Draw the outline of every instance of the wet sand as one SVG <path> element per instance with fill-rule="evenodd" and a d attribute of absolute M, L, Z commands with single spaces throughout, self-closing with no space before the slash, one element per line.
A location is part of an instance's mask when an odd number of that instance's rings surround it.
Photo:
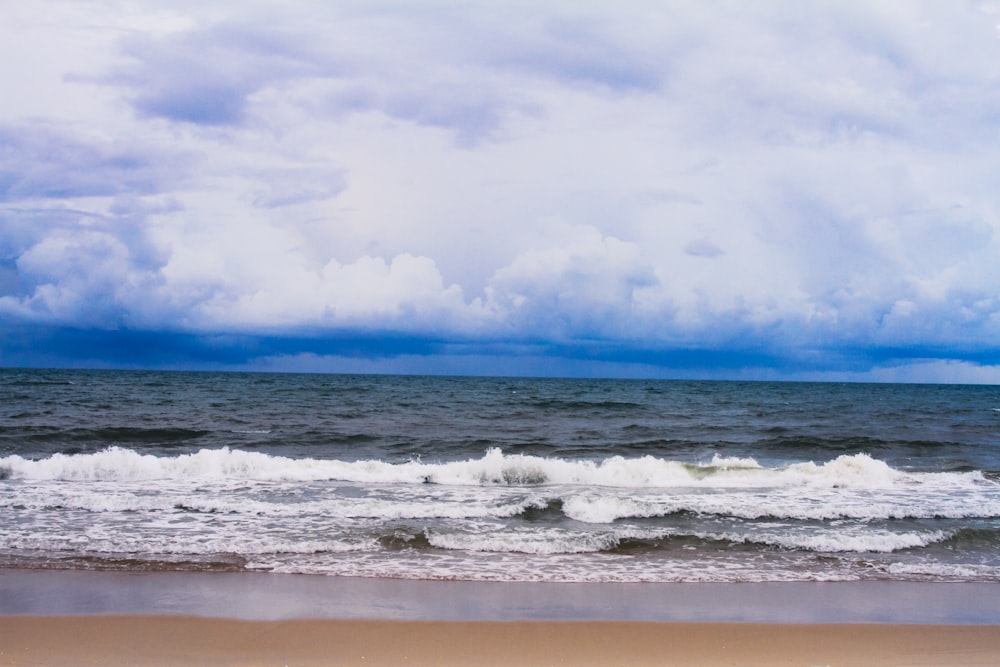
<path fill-rule="evenodd" d="M 122 572 L 63 570 L 0 570 L 0 615 L 175 615 L 253 620 L 346 619 L 465 621 L 513 621 L 536 620 L 834 624 L 855 623 L 971 625 L 1000 625 L 1000 584 L 978 583 L 947 584 L 890 581 L 655 584 L 651 583 L 555 583 L 442 581 L 360 578 L 244 572 Z"/>

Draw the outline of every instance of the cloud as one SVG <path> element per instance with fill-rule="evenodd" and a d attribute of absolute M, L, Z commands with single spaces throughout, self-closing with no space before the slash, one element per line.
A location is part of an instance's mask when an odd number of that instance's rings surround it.
<path fill-rule="evenodd" d="M 204 333 L 215 331 L 223 333 L 284 332 L 343 329 L 462 333 L 482 319 L 481 306 L 466 303 L 460 286 L 445 284 L 432 259 L 403 254 L 389 260 L 365 255 L 348 264 L 331 259 L 318 266 L 297 249 L 275 256 L 273 245 L 295 247 L 294 234 L 268 228 L 249 230 L 239 243 L 229 244 L 212 236 L 177 236 L 172 217 L 186 212 L 167 209 L 167 220 L 158 221 L 141 208 L 139 221 L 146 234 L 128 235 L 120 229 L 133 221 L 134 209 L 121 205 L 118 216 L 100 227 L 82 228 L 79 223 L 51 230 L 19 253 L 15 263 L 16 275 L 7 277 L 8 283 L 20 285 L 19 293 L 0 297 L 0 312 L 24 321 L 65 327 L 126 328 Z"/>
<path fill-rule="evenodd" d="M 131 35 L 118 45 L 125 61 L 95 81 L 121 88 L 135 112 L 141 116 L 208 128 L 239 128 L 251 122 L 268 124 L 272 104 L 301 106 L 334 114 L 374 112 L 421 125 L 453 130 L 457 141 L 468 146 L 498 130 L 505 115 L 523 106 L 507 100 L 492 87 L 476 80 L 476 63 L 461 65 L 467 54 L 430 44 L 413 29 L 420 25 L 441 29 L 421 18 L 422 11 L 391 18 L 378 8 L 366 12 L 314 7 L 316 26 L 291 25 L 288 16 L 272 14 L 273 25 L 263 26 L 244 17 L 228 17 L 208 26 L 170 32 L 152 39 Z M 378 53 L 362 40 L 393 40 L 393 49 Z"/>
<path fill-rule="evenodd" d="M 12 7 L 0 33 L 19 66 L 0 73 L 13 102 L 0 109 L 0 308 L 7 330 L 34 326 L 32 337 L 73 361 L 72 345 L 88 349 L 91 364 L 114 356 L 100 336 L 137 350 L 146 335 L 170 349 L 176 363 L 245 364 L 341 364 L 356 356 L 373 369 L 437 358 L 444 368 L 525 368 L 513 359 L 531 359 L 554 372 L 729 374 L 819 374 L 882 377 L 906 366 L 929 377 L 973 377 L 996 364 L 991 352 L 1000 336 L 1000 206 L 994 177 L 1000 170 L 996 16 L 973 4 L 922 5 L 890 1 L 873 5 L 786 4 L 718 6 L 682 3 L 549 3 L 400 5 L 392 2 L 223 5 L 88 4 L 87 22 L 72 3 L 53 3 L 44 17 L 28 7 Z"/>
<path fill-rule="evenodd" d="M 0 297 L 17 294 L 20 290 L 20 280 L 15 261 L 8 259 L 2 259 L 0 262 Z"/>
<path fill-rule="evenodd" d="M 255 177 L 262 183 L 253 196 L 252 203 L 255 207 L 276 208 L 330 199 L 335 197 L 347 188 L 347 178 L 344 170 L 327 168 L 290 168 L 264 170 Z"/>
<path fill-rule="evenodd" d="M 69 199 L 78 197 L 111 196 L 122 193 L 152 194 L 178 182 L 188 161 L 182 154 L 161 151 L 155 156 L 127 143 L 96 139 L 85 139 L 42 123 L 0 124 L 0 201 L 9 202 L 37 199 Z"/>
<path fill-rule="evenodd" d="M 310 30 L 275 12 L 267 12 L 271 26 L 228 15 L 207 26 L 167 32 L 154 37 L 133 35 L 119 41 L 122 62 L 105 74 L 89 79 L 121 88 L 137 115 L 196 126 L 227 128 L 267 121 L 268 99 L 280 95 L 284 102 L 337 114 L 379 112 L 393 119 L 451 131 L 458 145 L 468 147 L 502 135 L 507 121 L 544 112 L 537 83 L 522 77 L 535 77 L 543 85 L 593 86 L 612 93 L 656 90 L 663 74 L 655 56 L 630 48 L 628 33 L 609 30 L 602 17 L 556 18 L 529 9 L 512 25 L 509 15 L 499 17 L 442 5 L 429 11 L 388 10 L 376 4 L 369 8 L 313 7 L 315 25 Z M 370 44 L 391 40 L 392 50 L 374 51 Z"/>
<path fill-rule="evenodd" d="M 296 35 L 272 29 L 266 30 L 246 24 L 228 21 L 207 27 L 173 32 L 150 39 L 145 36 L 130 36 L 121 41 L 121 50 L 127 62 L 117 66 L 99 81 L 127 88 L 132 107 L 139 115 L 195 125 L 214 126 L 240 125 L 245 122 L 250 96 L 267 86 L 300 76 L 316 75 L 318 63 L 298 49 Z"/>
<path fill-rule="evenodd" d="M 142 324 L 143 294 L 154 277 L 138 269 L 130 260 L 128 248 L 116 237 L 106 232 L 85 231 L 70 234 L 63 231 L 47 237 L 24 252 L 17 260 L 18 277 L 29 286 L 29 295 L 20 299 L 9 296 L 0 298 L 0 311 L 24 320 L 58 323 L 71 322 L 75 325 L 106 329 L 131 324 Z"/>
<path fill-rule="evenodd" d="M 528 250 L 496 273 L 486 291 L 488 306 L 501 317 L 513 336 L 536 336 L 555 341 L 578 338 L 603 337 L 619 338 L 640 326 L 644 307 L 642 293 L 657 283 L 651 266 L 643 266 L 637 245 L 602 235 L 597 229 L 586 227 L 569 229 L 570 238 L 565 245 Z"/>
<path fill-rule="evenodd" d="M 188 311 L 191 322 L 202 330 L 285 330 L 303 327 L 349 328 L 431 332 L 444 328 L 460 332 L 471 309 L 464 302 L 461 288 L 455 285 L 445 287 L 432 259 L 401 254 L 388 262 L 381 258 L 363 257 L 348 265 L 332 260 L 315 272 L 302 271 L 293 264 L 273 268 L 265 280 L 261 280 L 256 288 L 247 289 L 241 284 L 237 290 L 227 290 L 225 276 L 219 289 L 209 298 L 201 300 Z M 172 276 L 172 266 L 165 269 Z"/>
<path fill-rule="evenodd" d="M 608 21 L 608 16 L 597 17 L 564 15 L 542 20 L 515 34 L 507 34 L 500 45 L 494 47 L 494 62 L 503 67 L 511 67 L 530 75 L 542 77 L 565 85 L 591 87 L 619 94 L 646 92 L 656 92 L 662 84 L 665 75 L 663 62 L 650 53 L 630 45 L 630 34 L 616 21 Z"/>
<path fill-rule="evenodd" d="M 689 255 L 695 257 L 712 258 L 726 254 L 721 248 L 712 242 L 706 239 L 697 239 L 690 242 L 684 246 L 684 252 Z"/>

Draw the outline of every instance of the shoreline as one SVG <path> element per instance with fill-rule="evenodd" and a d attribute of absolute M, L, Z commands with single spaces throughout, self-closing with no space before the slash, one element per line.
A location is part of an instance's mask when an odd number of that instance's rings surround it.
<path fill-rule="evenodd" d="M 577 583 L 485 582 L 360 578 L 250 572 L 120 572 L 65 570 L 0 570 L 0 616 L 82 616 L 93 615 L 192 616 L 264 621 L 300 619 L 354 619 L 400 621 L 603 621 L 792 624 L 867 624 L 1000 625 L 1000 583 L 938 583 L 887 581 L 726 583 Z"/>

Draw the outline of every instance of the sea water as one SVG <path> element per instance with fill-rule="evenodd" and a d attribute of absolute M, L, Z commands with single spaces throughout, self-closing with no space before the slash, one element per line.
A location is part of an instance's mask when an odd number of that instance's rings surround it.
<path fill-rule="evenodd" d="M 116 570 L 261 571 L 377 577 L 519 581 L 724 582 L 891 580 L 1000 582 L 1000 387 L 984 386 L 367 376 L 5 369 L 0 378 L 0 567 Z"/>

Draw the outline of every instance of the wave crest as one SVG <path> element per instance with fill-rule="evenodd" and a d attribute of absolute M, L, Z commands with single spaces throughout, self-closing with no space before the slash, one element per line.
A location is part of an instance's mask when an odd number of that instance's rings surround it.
<path fill-rule="evenodd" d="M 706 464 L 695 464 L 647 456 L 632 458 L 614 456 L 598 461 L 540 457 L 520 454 L 506 454 L 493 447 L 480 458 L 443 463 L 330 460 L 305 458 L 297 459 L 235 449 L 203 449 L 194 453 L 171 456 L 144 455 L 128 448 L 110 447 L 97 453 L 57 454 L 37 461 L 14 455 L 0 459 L 2 476 L 15 479 L 79 481 L 140 481 L 161 479 L 194 480 L 214 479 L 276 481 L 312 481 L 331 480 L 347 482 L 500 486 L 576 485 L 634 489 L 679 488 L 774 489 L 807 485 L 829 488 L 885 488 L 906 487 L 932 480 L 958 486 L 988 483 L 981 472 L 955 473 L 909 473 L 898 470 L 866 454 L 844 455 L 825 463 L 803 462 L 780 467 L 766 467 L 751 459 L 716 457 Z"/>

